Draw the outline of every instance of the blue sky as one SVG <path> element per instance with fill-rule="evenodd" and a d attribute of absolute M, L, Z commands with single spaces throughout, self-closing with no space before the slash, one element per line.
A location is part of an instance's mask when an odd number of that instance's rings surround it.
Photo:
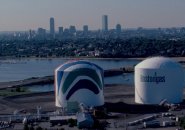
<path fill-rule="evenodd" d="M 109 28 L 115 28 L 116 23 L 120 23 L 123 27 L 127 28 L 148 27 L 146 28 L 161 27 L 180 27 L 185 26 L 185 0 L 0 0 L 0 31 L 14 31 L 21 30 L 36 29 L 39 27 L 49 29 L 49 18 L 54 17 L 55 19 L 56 27 L 61 26 L 68 27 L 71 25 L 75 25 L 78 29 L 82 29 L 83 25 L 89 25 L 89 29 L 97 29 L 101 28 L 101 19 L 103 14 L 107 14 L 109 17 Z"/>

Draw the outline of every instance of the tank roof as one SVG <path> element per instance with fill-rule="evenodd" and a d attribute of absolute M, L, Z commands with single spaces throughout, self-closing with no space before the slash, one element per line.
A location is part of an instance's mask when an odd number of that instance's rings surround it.
<path fill-rule="evenodd" d="M 95 64 L 94 63 L 83 60 L 71 60 L 73 61 L 69 61 L 61 65 L 54 70 L 57 71 L 63 71 L 68 68 L 75 65 L 79 65 L 83 68 L 84 67 L 89 67 L 87 66 L 95 67 L 101 70 L 104 70 L 102 68 Z"/>
<path fill-rule="evenodd" d="M 169 58 L 165 57 L 151 57 L 153 58 L 148 58 L 141 62 L 134 67 L 139 68 L 149 68 L 153 69 L 156 68 L 154 69 L 169 68 L 174 68 L 172 69 L 177 68 L 182 68 L 180 64 L 173 60 Z"/>

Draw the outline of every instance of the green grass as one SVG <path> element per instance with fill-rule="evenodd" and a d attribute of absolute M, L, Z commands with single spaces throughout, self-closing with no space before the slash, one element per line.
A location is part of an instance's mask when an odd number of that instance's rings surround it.
<path fill-rule="evenodd" d="M 185 129 L 185 117 L 184 117 L 180 119 L 179 124 L 181 127 Z"/>
<path fill-rule="evenodd" d="M 10 88 L 6 89 L 0 90 L 0 96 L 5 97 L 18 95 L 27 94 L 31 93 L 31 92 L 23 88 L 15 89 L 17 88 Z M 18 90 L 18 91 L 17 92 L 17 90 Z"/>

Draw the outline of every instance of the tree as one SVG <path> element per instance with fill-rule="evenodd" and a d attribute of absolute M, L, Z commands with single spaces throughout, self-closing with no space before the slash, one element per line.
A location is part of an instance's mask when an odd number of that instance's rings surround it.
<path fill-rule="evenodd" d="M 16 92 L 21 92 L 21 88 L 20 87 L 16 87 Z"/>
<path fill-rule="evenodd" d="M 34 129 L 33 125 L 31 125 L 29 130 L 34 130 Z"/>
<path fill-rule="evenodd" d="M 24 130 L 29 130 L 28 124 L 26 124 L 28 123 L 24 124 Z"/>
<path fill-rule="evenodd" d="M 39 126 L 35 129 L 38 130 L 43 130 L 42 127 Z"/>

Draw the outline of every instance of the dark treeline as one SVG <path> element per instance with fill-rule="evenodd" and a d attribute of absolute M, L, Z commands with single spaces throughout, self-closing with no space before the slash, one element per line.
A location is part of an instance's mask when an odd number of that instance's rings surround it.
<path fill-rule="evenodd" d="M 181 56 L 185 56 L 185 39 L 152 39 L 139 37 L 135 38 L 125 39 L 113 38 L 108 39 L 87 38 L 83 38 L 63 40 L 56 40 L 58 39 L 50 40 L 18 40 L 2 39 L 0 41 L 0 56 L 2 57 L 6 56 L 17 57 L 81 57 L 90 57 L 113 58 L 117 58 L 142 57 L 155 56 L 157 55 L 175 57 Z"/>

